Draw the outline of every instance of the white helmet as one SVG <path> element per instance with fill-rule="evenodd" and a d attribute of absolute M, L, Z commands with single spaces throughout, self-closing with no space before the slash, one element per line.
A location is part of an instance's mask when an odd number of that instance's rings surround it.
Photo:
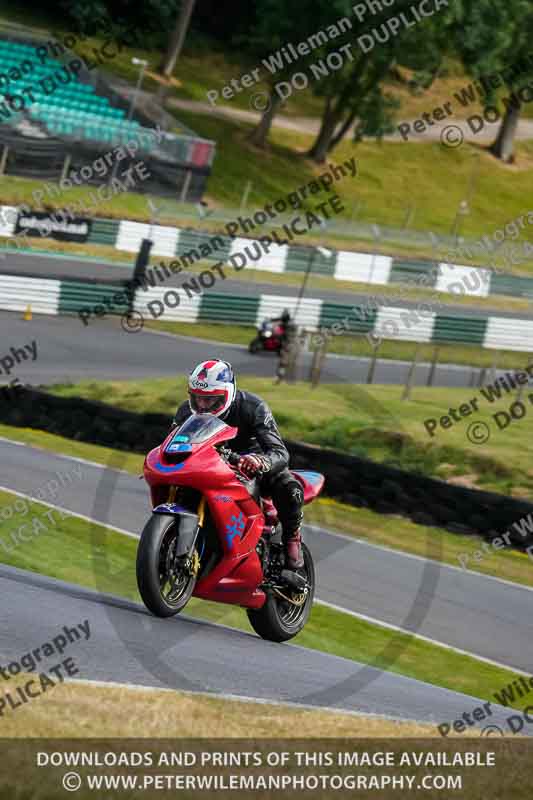
<path fill-rule="evenodd" d="M 225 415 L 229 410 L 235 398 L 236 387 L 233 369 L 228 362 L 213 359 L 199 363 L 189 375 L 188 387 L 190 408 L 193 413 L 209 413 L 219 416 Z"/>

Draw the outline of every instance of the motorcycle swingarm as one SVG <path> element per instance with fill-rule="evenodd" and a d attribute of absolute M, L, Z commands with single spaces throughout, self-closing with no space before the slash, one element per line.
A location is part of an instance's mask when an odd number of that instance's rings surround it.
<path fill-rule="evenodd" d="M 170 515 L 175 517 L 178 528 L 178 538 L 176 552 L 176 557 L 191 555 L 195 545 L 199 529 L 199 516 L 196 514 L 174 503 L 166 503 L 158 506 L 153 509 L 153 513 Z"/>

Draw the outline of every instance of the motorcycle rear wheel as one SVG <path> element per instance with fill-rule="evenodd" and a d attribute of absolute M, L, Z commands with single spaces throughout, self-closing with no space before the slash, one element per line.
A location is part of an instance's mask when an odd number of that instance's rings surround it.
<path fill-rule="evenodd" d="M 142 533 L 137 551 L 136 572 L 139 592 L 146 607 L 155 615 L 161 617 L 169 617 L 178 614 L 186 605 L 192 595 L 197 577 L 183 569 L 175 569 L 172 549 L 175 544 L 178 533 L 174 517 L 155 513 L 147 523 Z"/>
<path fill-rule="evenodd" d="M 248 609 L 247 613 L 250 623 L 257 634 L 265 639 L 276 642 L 288 641 L 296 636 L 303 628 L 307 622 L 312 608 L 315 590 L 315 572 L 313 560 L 309 548 L 302 542 L 302 553 L 304 560 L 304 567 L 297 572 L 305 577 L 309 585 L 309 590 L 304 603 L 300 606 L 294 605 L 278 595 L 273 591 L 269 592 L 265 604 L 259 609 Z M 288 588 L 286 593 L 289 597 L 291 592 Z"/>

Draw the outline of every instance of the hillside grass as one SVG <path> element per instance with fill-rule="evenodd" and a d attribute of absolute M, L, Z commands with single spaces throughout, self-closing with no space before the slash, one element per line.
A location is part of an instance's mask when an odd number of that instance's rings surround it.
<path fill-rule="evenodd" d="M 360 171 L 355 179 L 336 182 L 334 188 L 344 202 L 345 211 L 339 218 L 403 228 L 408 218 L 410 227 L 448 235 L 453 228 L 459 204 L 472 191 L 469 214 L 461 221 L 460 234 L 473 239 L 488 234 L 533 208 L 533 189 L 529 178 L 533 164 L 533 141 L 518 142 L 516 164 L 503 165 L 477 144 L 467 144 L 455 150 L 441 147 L 439 143 L 396 143 L 367 140 L 355 146 L 346 138 L 329 159 L 338 164 L 355 156 Z M 328 169 L 311 163 L 304 155 L 313 139 L 311 135 L 273 128 L 267 150 L 260 152 L 246 141 L 252 125 L 208 115 L 176 111 L 176 130 L 182 124 L 217 142 L 217 154 L 206 197 L 212 205 L 239 208 L 245 184 L 252 182 L 248 205 L 250 209 L 281 198 Z M 221 85 L 254 65 L 246 62 L 234 47 L 226 53 L 213 43 L 193 34 L 173 73 L 182 85 L 171 90 L 171 96 L 205 100 L 205 92 L 215 84 Z M 448 58 L 442 75 L 428 91 L 412 93 L 407 87 L 408 72 L 402 70 L 403 79 L 383 86 L 402 101 L 398 121 L 409 119 L 451 100 L 458 113 L 462 107 L 452 96 L 471 81 L 456 63 Z M 69 33 L 60 15 L 49 16 L 41 9 L 14 10 L 9 3 L 0 2 L 0 20 L 44 28 L 59 36 Z M 119 195 L 101 205 L 99 212 L 102 216 L 148 220 L 151 212 L 142 194 Z M 132 56 L 146 58 L 153 67 L 160 61 L 160 50 L 125 48 L 114 58 L 106 62 L 103 70 L 134 82 L 138 73 L 131 63 Z M 0 200 L 5 204 L 27 202 L 40 182 L 11 176 L 0 177 Z M 294 93 L 282 112 L 291 118 L 321 113 L 322 101 L 306 91 Z M 167 200 L 158 221 L 163 224 L 184 224 L 186 217 L 178 204 Z M 329 229 L 319 240 L 334 246 L 361 246 L 363 239 L 348 245 L 350 233 Z M 86 197 L 85 188 L 76 188 L 49 201 L 52 209 Z M 104 43 L 103 33 L 78 42 L 74 49 L 81 55 Z M 397 242 L 396 254 L 431 255 L 426 248 L 414 244 Z M 259 85 L 236 96 L 229 106 L 249 107 L 249 95 L 263 88 Z M 155 92 L 161 85 L 148 74 L 143 88 Z M 533 262 L 526 262 L 512 270 L 526 274 L 533 272 Z M 533 230 L 528 226 L 521 233 L 522 239 L 533 240 Z M 464 111 L 466 115 L 480 110 L 476 103 Z M 523 114 L 533 115 L 533 104 L 525 105 Z"/>
<path fill-rule="evenodd" d="M 402 229 L 409 206 L 415 208 L 412 227 L 449 236 L 473 168 L 476 169 L 475 191 L 471 203 L 471 213 L 463 219 L 460 234 L 475 239 L 503 228 L 505 223 L 525 215 L 526 221 L 516 242 L 533 241 L 533 226 L 527 223 L 528 210 L 533 210 L 533 191 L 530 178 L 533 161 L 533 142 L 518 143 L 518 165 L 513 167 L 501 165 L 485 152 L 471 145 L 448 151 L 437 143 L 406 143 L 364 141 L 356 146 L 345 140 L 336 150 L 330 161 L 340 165 L 355 157 L 358 168 L 357 177 L 337 180 L 332 187 L 342 201 L 344 211 L 332 220 L 329 229 L 300 237 L 301 244 L 321 243 L 342 249 L 351 248 L 374 249 L 376 241 L 354 237 L 349 226 L 350 219 Z M 328 170 L 327 164 L 319 168 L 304 156 L 312 138 L 303 134 L 274 129 L 268 150 L 259 152 L 245 140 L 251 126 L 242 123 L 183 112 L 184 121 L 203 136 L 217 141 L 217 152 L 205 199 L 214 207 L 239 208 L 246 183 L 252 184 L 246 213 L 287 196 Z M 117 195 L 99 207 L 98 216 L 148 221 L 151 213 L 145 195 L 131 193 Z M 162 208 L 157 217 L 157 224 L 185 225 L 217 231 L 223 227 L 221 223 L 202 222 L 182 206 L 170 200 L 155 202 Z M 40 187 L 40 182 L 7 175 L 0 179 L 0 199 L 6 204 L 32 203 L 32 190 Z M 87 190 L 81 187 L 64 192 L 56 198 L 46 199 L 50 208 L 60 208 L 75 200 L 82 200 Z M 427 247 L 418 247 L 404 243 L 400 246 L 406 255 L 444 258 Z M 505 270 L 524 274 L 533 273 L 533 262 L 525 260 L 520 264 L 507 266 Z M 329 196 L 323 191 L 304 201 L 309 208 L 315 208 Z M 389 243 L 378 247 L 390 253 L 403 254 Z M 268 232 L 268 228 L 257 227 L 251 232 L 257 236 Z M 288 216 L 293 217 L 303 212 L 297 209 Z M 339 221 L 346 223 L 342 230 L 338 225 Z"/>
<path fill-rule="evenodd" d="M 439 143 L 417 144 L 366 141 L 354 147 L 347 137 L 331 157 L 337 163 L 356 155 L 360 170 L 357 180 L 335 185 L 339 195 L 346 201 L 348 220 L 357 203 L 364 203 L 357 218 L 402 227 L 408 207 L 415 209 L 411 226 L 445 233 L 450 231 L 460 201 L 464 199 L 475 160 L 471 157 L 480 155 L 470 213 L 464 222 L 462 234 L 476 237 L 533 207 L 533 191 L 529 177 L 533 161 L 533 142 L 518 143 L 516 165 L 503 166 L 478 145 L 466 145 L 455 150 L 441 147 Z M 238 207 L 246 181 L 253 182 L 250 204 L 262 204 L 282 196 L 313 177 L 320 169 L 300 157 L 314 137 L 277 128 L 272 131 L 270 147 L 264 152 L 257 152 L 244 141 L 250 125 L 179 111 L 176 126 L 181 121 L 200 134 L 217 140 L 218 152 L 207 195 L 216 203 Z M 170 93 L 193 99 L 205 99 L 205 92 L 215 84 L 221 85 L 254 65 L 245 60 L 234 47 L 225 51 L 211 41 L 192 35 L 173 75 L 183 84 Z M 451 100 L 458 113 L 462 108 L 452 95 L 470 82 L 458 64 L 448 58 L 442 75 L 428 91 L 413 94 L 407 87 L 408 72 L 401 70 L 402 80 L 383 85 L 402 101 L 397 121 L 411 118 Z M 0 5 L 0 21 L 16 22 L 27 27 L 47 28 L 59 37 L 69 32 L 59 14 L 51 16 L 40 9 L 17 10 L 4 0 Z M 105 62 L 104 71 L 135 81 L 138 70 L 130 63 L 133 56 L 147 59 L 153 68 L 160 62 L 161 51 L 126 47 L 114 58 Z M 294 93 L 283 111 L 285 115 L 304 116 L 310 112 L 319 116 L 324 101 L 305 91 Z M 106 35 L 102 33 L 76 43 L 74 49 L 81 55 L 103 44 Z M 236 96 L 229 106 L 249 107 L 249 96 L 262 88 L 258 85 Z M 10 202 L 9 180 L 0 182 L 0 196 L 4 202 Z M 154 91 L 161 85 L 148 74 L 143 88 Z M 474 104 L 463 112 L 469 114 L 479 110 L 479 104 Z M 533 115 L 533 109 L 526 104 L 525 113 Z"/>
<path fill-rule="evenodd" d="M 328 160 L 339 165 L 355 156 L 358 169 L 357 177 L 338 180 L 332 187 L 346 206 L 346 217 L 393 227 L 403 227 L 409 206 L 415 208 L 411 226 L 418 230 L 431 230 L 438 234 L 451 234 L 460 202 L 464 199 L 470 177 L 474 170 L 475 184 L 470 209 L 460 228 L 461 235 L 475 239 L 488 234 L 533 208 L 533 189 L 531 183 L 531 171 L 533 167 L 533 142 L 518 142 L 517 147 L 517 162 L 515 166 L 504 166 L 478 145 L 467 144 L 457 149 L 444 148 L 438 142 L 416 143 L 365 140 L 356 146 L 345 138 Z M 276 128 L 272 130 L 269 149 L 259 152 L 246 142 L 247 124 L 180 111 L 180 117 L 201 134 L 218 142 L 218 151 L 207 195 L 214 203 L 238 207 L 246 181 L 252 181 L 249 208 L 283 196 L 329 167 L 318 167 L 304 157 L 313 138 L 308 135 Z M 527 241 L 533 240 L 533 226 L 527 225 L 520 235 Z"/>

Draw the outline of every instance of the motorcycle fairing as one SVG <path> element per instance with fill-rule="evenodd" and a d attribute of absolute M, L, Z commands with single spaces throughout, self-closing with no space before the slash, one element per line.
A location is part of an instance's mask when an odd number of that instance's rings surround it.
<path fill-rule="evenodd" d="M 321 474 L 317 472 L 304 470 L 291 470 L 291 473 L 298 479 L 302 486 L 304 493 L 304 505 L 310 502 L 318 496 L 322 489 L 326 478 Z"/>
<path fill-rule="evenodd" d="M 262 568 L 256 549 L 257 544 L 263 532 L 264 518 L 259 507 L 243 487 L 247 497 L 241 500 L 231 497 L 222 501 L 218 490 L 210 490 L 203 492 L 212 518 L 216 523 L 219 533 L 219 541 L 222 552 L 222 556 L 218 564 L 204 577 L 198 580 L 192 596 L 259 609 L 266 600 L 266 596 L 262 590 L 258 588 L 263 579 Z"/>
<path fill-rule="evenodd" d="M 214 434 L 208 439 L 198 442 L 191 436 L 188 443 L 192 450 L 182 451 L 186 458 L 178 464 L 174 463 L 175 453 L 168 453 L 169 446 L 184 434 L 173 430 L 162 444 L 150 452 L 145 459 L 144 474 L 152 494 L 152 503 L 155 513 L 172 514 L 179 518 L 181 528 L 186 518 L 183 509 L 179 504 L 160 501 L 165 486 L 177 485 L 197 489 L 205 499 L 216 530 L 222 555 L 219 561 L 208 574 L 198 579 L 193 595 L 215 601 L 241 605 L 251 608 L 260 608 L 266 600 L 266 595 L 259 587 L 263 579 L 262 569 L 256 548 L 263 531 L 264 518 L 259 507 L 244 484 L 236 478 L 235 473 L 214 448 L 216 444 L 235 437 L 238 429 L 221 424 L 219 431 L 214 424 Z M 192 546 L 192 540 L 188 534 L 185 538 Z M 183 550 L 185 544 L 180 541 L 179 550 Z M 189 515 L 194 518 L 197 524 L 197 515 Z"/>
<path fill-rule="evenodd" d="M 183 513 L 190 514 L 191 512 L 178 504 L 174 503 L 164 503 L 158 505 L 152 509 L 152 513 L 167 514 L 176 514 Z"/>

